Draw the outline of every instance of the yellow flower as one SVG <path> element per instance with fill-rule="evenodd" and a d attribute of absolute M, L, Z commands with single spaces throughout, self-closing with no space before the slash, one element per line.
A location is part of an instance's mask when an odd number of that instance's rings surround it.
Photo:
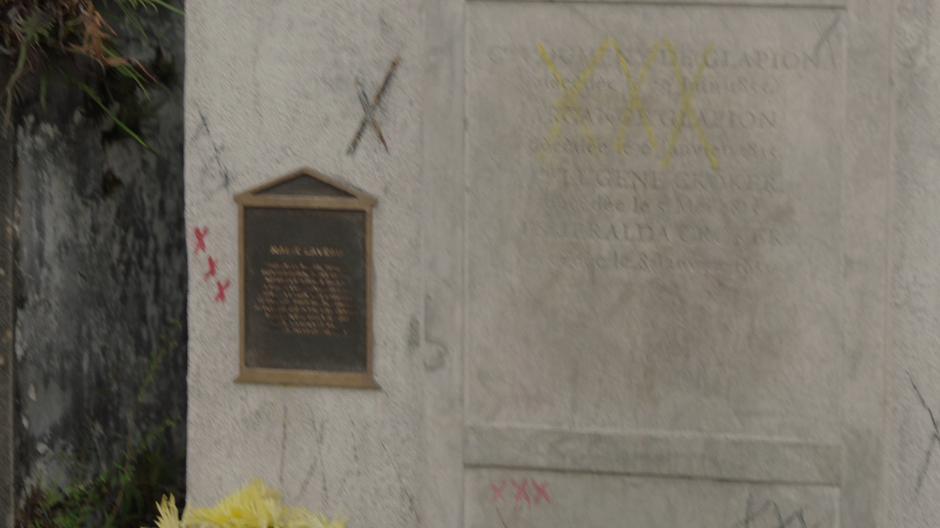
<path fill-rule="evenodd" d="M 187 513 L 185 520 L 187 526 L 191 525 L 224 528 L 265 528 L 274 527 L 281 508 L 281 499 L 278 493 L 268 488 L 260 481 L 256 481 L 238 492 L 224 499 L 212 508 L 197 509 Z"/>
<path fill-rule="evenodd" d="M 180 522 L 179 512 L 176 504 L 175 499 L 171 494 L 168 498 L 165 494 L 157 505 L 158 516 L 156 522 L 158 528 L 183 528 Z"/>
<path fill-rule="evenodd" d="M 289 508 L 284 506 L 280 494 L 264 485 L 262 481 L 256 481 L 210 508 L 189 510 L 184 514 L 182 525 L 157 526 L 160 528 L 346 528 L 345 522 L 331 520 L 302 508 Z"/>

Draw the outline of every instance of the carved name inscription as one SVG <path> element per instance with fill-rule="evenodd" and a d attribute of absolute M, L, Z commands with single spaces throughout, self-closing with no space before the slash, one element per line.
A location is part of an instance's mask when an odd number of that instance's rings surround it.
<path fill-rule="evenodd" d="M 775 263 L 762 257 L 769 247 L 790 245 L 799 235 L 800 227 L 793 214 L 794 181 L 782 174 L 782 127 L 787 116 L 781 107 L 782 87 L 789 72 L 831 71 L 837 66 L 830 47 L 813 50 L 765 49 L 733 49 L 677 43 L 666 37 L 626 47 L 608 36 L 595 48 L 559 46 L 538 42 L 528 47 L 491 46 L 485 57 L 494 64 L 516 61 L 542 73 L 540 90 L 558 89 L 556 100 L 532 98 L 526 105 L 530 118 L 546 133 L 528 135 L 526 149 L 532 158 L 531 191 L 526 198 L 526 217 L 521 226 L 527 253 L 540 255 L 539 264 L 567 269 L 628 271 L 631 275 L 657 273 L 713 274 L 743 276 L 770 271 Z"/>
<path fill-rule="evenodd" d="M 542 426 L 676 429 L 721 432 L 826 436 L 826 421 L 837 415 L 836 367 L 840 344 L 842 113 L 842 40 L 830 14 L 807 10 L 778 13 L 762 10 L 691 8 L 609 5 L 576 6 L 472 4 L 468 22 L 467 85 L 468 420 L 536 424 Z M 766 29 L 747 41 L 728 28 L 754 26 Z"/>

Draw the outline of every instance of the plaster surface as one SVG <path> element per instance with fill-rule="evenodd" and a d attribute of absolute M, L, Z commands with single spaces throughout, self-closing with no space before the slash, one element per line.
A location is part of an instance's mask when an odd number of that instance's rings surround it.
<path fill-rule="evenodd" d="M 830 487 L 798 487 L 783 485 L 757 485 L 731 482 L 721 483 L 674 479 L 638 478 L 595 474 L 492 470 L 469 470 L 466 478 L 467 528 L 483 528 L 493 526 L 543 526 L 547 527 L 592 526 L 621 526 L 654 527 L 695 526 L 704 528 L 763 527 L 805 527 L 838 528 L 838 491 Z"/>
<path fill-rule="evenodd" d="M 940 401 L 940 361 L 937 353 L 940 340 L 937 330 L 940 319 L 940 276 L 936 265 L 940 250 L 937 241 L 937 216 L 940 209 L 940 188 L 937 177 L 938 163 L 937 117 L 940 113 L 940 97 L 936 89 L 940 71 L 936 50 L 938 40 L 937 17 L 940 7 L 936 1 L 896 1 L 895 48 L 896 90 L 894 94 L 895 116 L 895 167 L 896 187 L 892 195 L 891 242 L 891 313 L 887 369 L 888 394 L 886 434 L 886 526 L 927 527 L 940 523 L 940 505 L 936 500 L 940 482 L 937 453 L 940 446 L 933 420 Z"/>
<path fill-rule="evenodd" d="M 208 230 L 206 253 L 190 253 L 190 502 L 208 503 L 256 476 L 281 487 L 290 501 L 351 519 L 351 526 L 599 526 L 617 523 L 654 528 L 682 525 L 735 526 L 753 510 L 784 512 L 759 518 L 754 526 L 799 526 L 795 512 L 804 512 L 807 526 L 878 527 L 882 502 L 886 225 L 891 166 L 891 68 L 891 5 L 875 0 L 841 2 L 466 2 L 462 0 L 234 3 L 213 0 L 190 6 L 188 17 L 187 140 L 187 227 Z M 375 195 L 375 363 L 380 392 L 237 384 L 237 294 L 216 302 L 216 279 L 202 281 L 208 255 L 220 262 L 218 281 L 238 275 L 234 193 L 307 165 Z M 378 115 L 392 151 L 387 154 L 369 130 L 354 156 L 344 153 L 361 116 L 355 80 L 373 89 L 396 54 L 404 61 Z M 533 480 L 560 494 L 551 509 L 508 503 L 504 513 L 492 507 L 489 484 Z M 614 250 L 649 253 L 645 262 L 611 256 Z"/>
<path fill-rule="evenodd" d="M 825 10 L 473 3 L 468 15 L 467 88 L 468 421 L 489 423 L 510 422 L 556 427 L 704 431 L 821 440 L 835 439 L 840 394 L 842 225 L 841 212 L 844 54 L 838 13 Z"/>
<path fill-rule="evenodd" d="M 424 295 L 421 268 L 421 231 L 419 82 L 422 76 L 423 32 L 420 2 L 332 1 L 233 2 L 222 0 L 190 2 L 187 8 L 187 230 L 190 243 L 190 338 L 188 492 L 190 504 L 209 504 L 257 477 L 282 490 L 286 501 L 349 520 L 351 526 L 417 526 L 416 475 L 421 454 L 414 437 L 421 428 L 422 374 L 427 368 L 420 355 Z M 237 210 L 234 195 L 306 165 L 376 196 L 373 241 L 376 289 L 374 300 L 375 378 L 382 390 L 357 390 L 234 383 L 238 370 Z M 396 55 L 403 59 L 376 115 L 390 147 L 387 153 L 370 128 L 352 157 L 345 152 L 363 114 L 357 94 L 357 81 L 371 97 Z M 205 251 L 195 252 L 195 229 L 205 230 Z M 218 282 L 231 281 L 225 301 L 217 301 Z M 204 280 L 210 256 L 217 262 L 217 275 Z"/>

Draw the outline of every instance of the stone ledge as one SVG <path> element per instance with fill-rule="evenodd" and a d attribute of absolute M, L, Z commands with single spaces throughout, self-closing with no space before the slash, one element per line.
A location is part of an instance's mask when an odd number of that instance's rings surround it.
<path fill-rule="evenodd" d="M 577 432 L 549 429 L 480 425 L 470 425 L 465 428 L 464 465 L 472 467 L 498 467 L 653 476 L 730 481 L 765 482 L 807 485 L 839 486 L 842 478 L 842 449 L 840 445 L 778 439 L 681 433 L 650 434 L 646 433 Z"/>
<path fill-rule="evenodd" d="M 847 8 L 848 0 L 466 0 L 474 3 L 497 2 L 568 3 L 602 3 L 677 6 L 689 6 L 700 5 L 720 7 L 767 7 L 790 8 Z"/>

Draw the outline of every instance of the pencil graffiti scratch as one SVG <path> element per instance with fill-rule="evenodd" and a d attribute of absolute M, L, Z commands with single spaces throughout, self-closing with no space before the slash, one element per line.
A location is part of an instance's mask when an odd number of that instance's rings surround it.
<path fill-rule="evenodd" d="M 940 429 L 935 414 L 932 409 L 927 403 L 925 397 L 916 383 L 911 373 L 907 372 L 912 387 L 922 408 L 927 414 L 930 420 L 932 429 L 930 435 L 928 446 L 925 453 L 924 460 L 918 473 L 916 490 L 919 494 L 930 465 L 934 448 L 940 445 Z"/>
<path fill-rule="evenodd" d="M 733 526 L 733 528 L 756 528 L 767 526 L 768 518 L 772 524 L 773 528 L 810 528 L 806 521 L 804 509 L 800 508 L 785 517 L 777 501 L 767 500 L 755 509 L 753 497 L 749 495 L 746 502 L 744 518 Z M 813 524 L 813 528 L 817 526 Z"/>

